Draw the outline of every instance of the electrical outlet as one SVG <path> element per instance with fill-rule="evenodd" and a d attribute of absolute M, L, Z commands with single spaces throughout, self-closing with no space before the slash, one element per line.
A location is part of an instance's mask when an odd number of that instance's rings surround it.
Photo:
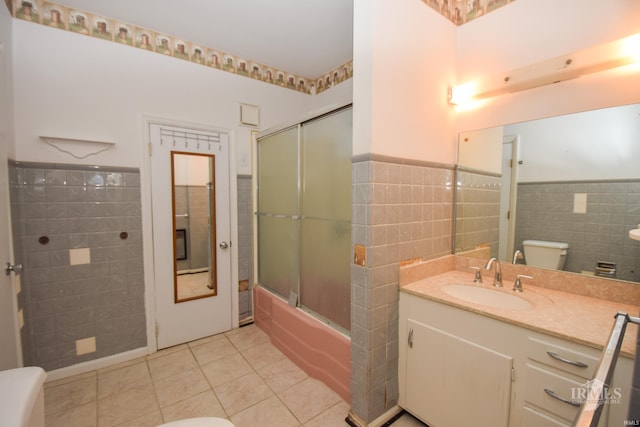
<path fill-rule="evenodd" d="M 96 351 L 96 341 L 95 337 L 88 337 L 90 338 L 81 339 L 76 341 L 76 354 L 79 356 L 85 354 L 92 353 Z"/>

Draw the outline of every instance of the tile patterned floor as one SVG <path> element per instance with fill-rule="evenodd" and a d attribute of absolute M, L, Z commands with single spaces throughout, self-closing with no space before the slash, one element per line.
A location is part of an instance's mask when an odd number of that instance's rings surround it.
<path fill-rule="evenodd" d="M 344 421 L 350 406 L 323 383 L 308 376 L 271 344 L 267 335 L 253 324 L 228 332 L 160 351 L 151 355 L 76 376 L 59 380 L 45 384 L 45 407 L 46 427 L 149 427 L 184 418 L 210 416 L 227 418 L 237 427 L 292 427 L 296 426 L 315 427 L 348 426 Z M 407 414 L 394 423 L 393 427 L 418 427 L 423 426 Z"/>

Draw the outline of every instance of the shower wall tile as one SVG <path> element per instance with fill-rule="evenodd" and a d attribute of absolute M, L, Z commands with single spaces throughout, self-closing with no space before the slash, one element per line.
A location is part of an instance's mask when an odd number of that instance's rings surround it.
<path fill-rule="evenodd" d="M 237 198 L 238 220 L 238 281 L 248 280 L 250 290 L 253 282 L 253 253 L 252 249 L 253 241 L 252 180 L 252 176 L 238 176 L 237 181 Z M 240 292 L 240 320 L 252 316 L 251 301 L 251 292 Z"/>
<path fill-rule="evenodd" d="M 25 366 L 36 365 L 51 370 L 145 346 L 146 342 L 146 327 L 144 297 L 144 277 L 142 263 L 140 187 L 139 171 L 113 167 L 96 171 L 89 167 L 46 164 L 25 164 L 10 162 L 10 192 L 15 255 L 25 267 L 21 278 L 22 291 L 18 297 L 18 304 L 25 312 L 25 326 L 21 332 Z M 97 352 L 76 356 L 75 340 L 96 336 Z M 69 249 L 90 248 L 90 264 L 70 265 Z M 129 234 L 126 240 L 119 237 L 124 230 Z"/>
<path fill-rule="evenodd" d="M 398 273 L 401 260 L 416 258 L 431 259 L 451 252 L 453 209 L 453 167 L 429 164 L 419 165 L 406 163 L 401 159 L 384 158 L 380 160 L 353 161 L 352 166 L 352 244 L 366 246 L 366 266 L 351 265 L 351 381 L 352 411 L 365 421 L 371 421 L 398 403 L 397 371 L 398 355 Z"/>

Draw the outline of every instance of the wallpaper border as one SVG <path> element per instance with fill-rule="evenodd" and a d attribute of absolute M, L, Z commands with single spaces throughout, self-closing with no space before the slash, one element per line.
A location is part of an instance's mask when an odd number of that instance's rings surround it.
<path fill-rule="evenodd" d="M 4 0 L 11 14 L 15 18 L 67 31 L 169 56 L 289 89 L 308 94 L 317 94 L 353 77 L 353 60 L 349 61 L 316 78 L 305 77 L 263 64 L 226 52 L 189 41 L 164 33 L 138 26 L 122 21 L 64 6 L 44 0 Z"/>

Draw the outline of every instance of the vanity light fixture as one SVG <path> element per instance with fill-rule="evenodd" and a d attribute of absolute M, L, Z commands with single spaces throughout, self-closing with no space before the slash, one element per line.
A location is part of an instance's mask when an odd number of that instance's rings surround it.
<path fill-rule="evenodd" d="M 557 57 L 497 75 L 452 87 L 448 91 L 449 103 L 453 105 L 463 105 L 473 101 L 534 88 L 580 77 L 586 75 L 633 64 L 640 64 L 640 33 L 611 42 L 598 45 L 569 54 Z"/>

